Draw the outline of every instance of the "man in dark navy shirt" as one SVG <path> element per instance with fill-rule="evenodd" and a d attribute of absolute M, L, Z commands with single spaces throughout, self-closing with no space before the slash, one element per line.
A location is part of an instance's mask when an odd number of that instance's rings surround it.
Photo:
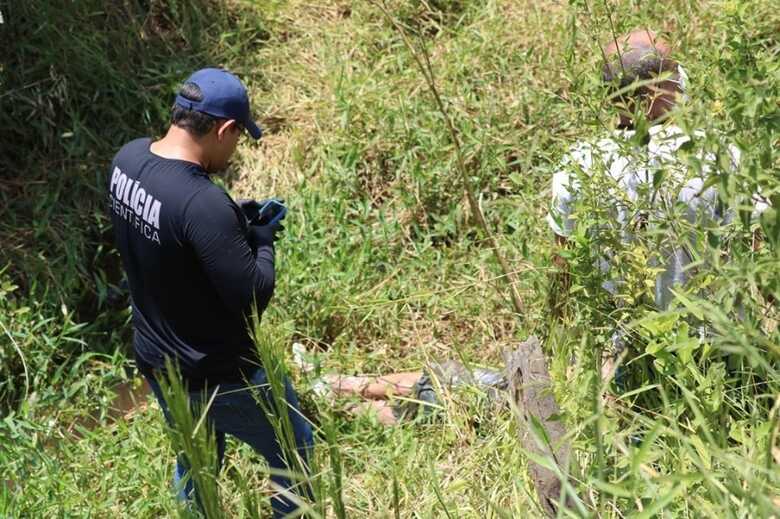
<path fill-rule="evenodd" d="M 129 284 L 132 300 L 135 356 L 140 371 L 146 376 L 169 421 L 168 409 L 155 376 L 165 370 L 167 358 L 177 365 L 195 403 L 216 394 L 209 409 L 209 419 L 216 432 L 220 464 L 224 453 L 226 432 L 248 443 L 266 457 L 272 468 L 285 469 L 276 438 L 263 410 L 247 386 L 259 387 L 267 383 L 246 322 L 254 304 L 261 313 L 273 295 L 275 277 L 274 242 L 280 224 L 249 225 L 246 212 L 257 208 L 257 203 L 236 204 L 226 192 L 212 182 L 208 175 L 225 170 L 243 131 L 258 140 L 262 133 L 251 117 L 247 92 L 238 78 L 221 69 L 204 69 L 196 72 L 185 82 L 175 99 L 169 131 L 161 140 L 139 139 L 126 144 L 116 155 L 110 168 L 108 200 L 117 244 Z M 287 394 L 297 443 L 304 456 L 311 443 L 311 429 L 297 410 L 297 399 L 288 382 Z M 174 477 L 181 499 L 193 498 L 193 484 L 187 476 L 187 460 L 180 459 Z M 280 495 L 272 499 L 275 516 L 283 516 L 297 507 Z M 289 480 L 276 476 L 272 477 L 284 489 L 292 487 Z"/>

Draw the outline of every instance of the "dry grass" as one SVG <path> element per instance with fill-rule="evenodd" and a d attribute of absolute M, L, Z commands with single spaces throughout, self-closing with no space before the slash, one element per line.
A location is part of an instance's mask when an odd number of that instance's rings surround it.
<path fill-rule="evenodd" d="M 580 314 L 558 327 L 548 319 L 546 302 L 551 236 L 543 219 L 549 199 L 549 180 L 559 158 L 573 142 L 601 133 L 610 121 L 597 80 L 601 59 L 597 44 L 609 38 L 608 10 L 619 32 L 648 25 L 668 34 L 691 75 L 697 121 L 714 119 L 726 127 L 736 82 L 716 66 L 719 60 L 735 59 L 733 41 L 751 41 L 759 30 L 726 23 L 743 8 L 733 2 L 647 4 L 519 1 L 409 0 L 393 4 L 400 21 L 423 33 L 442 94 L 452 111 L 479 188 L 482 206 L 519 278 L 527 314 L 513 314 L 491 253 L 477 236 L 455 175 L 452 146 L 419 74 L 393 28 L 369 2 L 266 2 L 261 9 L 249 0 L 235 0 L 229 5 L 259 18 L 269 38 L 250 52 L 226 60 L 247 80 L 266 136 L 258 146 L 242 146 L 229 186 L 236 197 L 282 196 L 291 208 L 285 237 L 278 247 L 279 283 L 275 299 L 263 321 L 288 342 L 298 341 L 319 352 L 324 372 L 375 373 L 418 369 L 431 360 L 456 357 L 484 365 L 501 365 L 501 353 L 532 332 L 542 335 L 551 354 L 556 393 L 573 436 L 581 488 L 598 504 L 593 516 L 622 517 L 646 511 L 669 495 L 667 515 L 746 517 L 766 510 L 756 489 L 777 488 L 777 470 L 763 467 L 765 442 L 759 434 L 769 423 L 762 404 L 773 395 L 744 392 L 755 381 L 727 390 L 733 416 L 721 412 L 713 443 L 684 398 L 635 414 L 628 400 L 622 410 L 599 414 L 592 406 L 593 368 L 587 355 L 605 343 L 604 332 L 591 322 L 586 296 L 580 293 Z M 349 517 L 394 517 L 392 481 L 399 480 L 400 517 L 501 517 L 495 506 L 511 517 L 539 517 L 525 473 L 526 458 L 518 442 L 515 421 L 510 412 L 486 413 L 472 391 L 442 391 L 444 412 L 438 422 L 383 428 L 370 416 L 338 421 L 338 446 L 345 464 L 344 493 Z M 26 463 L 28 491 L 19 502 L 0 493 L 0 504 L 18 502 L 38 515 L 167 516 L 175 514 L 167 489 L 172 453 L 163 438 L 157 406 L 75 441 L 62 441 L 54 452 L 35 450 L 46 419 L 67 425 L 80 405 L 108 406 L 107 396 L 75 384 L 74 403 L 61 413 L 31 415 L 30 431 L 3 445 L 24 445 L 3 460 L 18 467 L 20 451 L 41 463 Z M 263 472 L 248 448 L 232 446 L 220 490 L 229 517 L 247 517 L 243 489 L 263 489 Z M 733 343 L 746 351 L 773 333 L 773 328 L 756 335 L 745 323 L 735 323 Z M 340 403 L 320 402 L 324 417 L 342 417 Z M 0 196 L 19 195 L 20 186 L 0 183 Z M 729 428 L 753 435 L 742 445 Z M 14 245 L 30 239 L 30 230 L 20 232 Z M 673 393 L 676 383 L 665 379 L 658 384 Z M 19 333 L 45 326 L 33 321 Z M 111 360 L 118 374 L 125 358 Z M 771 11 L 759 0 L 748 7 Z"/>

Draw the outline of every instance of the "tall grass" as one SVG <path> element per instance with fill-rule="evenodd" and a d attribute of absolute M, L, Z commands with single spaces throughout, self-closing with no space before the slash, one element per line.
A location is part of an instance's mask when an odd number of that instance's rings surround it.
<path fill-rule="evenodd" d="M 301 412 L 290 405 L 287 399 L 287 387 L 292 375 L 287 366 L 286 358 L 288 350 L 283 331 L 262 325 L 256 312 L 253 316 L 254 337 L 260 361 L 266 373 L 271 399 L 259 395 L 260 388 L 255 388 L 255 398 L 263 408 L 272 426 L 285 458 L 287 469 L 282 475 L 288 476 L 293 483 L 292 493 L 288 490 L 284 496 L 300 504 L 300 514 L 305 517 L 328 517 L 331 513 L 339 519 L 345 519 L 346 513 L 343 497 L 343 475 L 342 456 L 333 415 L 323 409 L 317 418 L 316 441 L 321 444 L 319 453 L 314 450 L 314 446 L 304 448 L 303 453 L 297 442 L 290 415 Z"/>
<path fill-rule="evenodd" d="M 2 305 L 6 324 L 27 361 L 31 394 L 51 393 L 48 407 L 26 398 L 28 412 L 7 413 L 0 424 L 2 479 L 17 481 L 0 492 L 0 515 L 164 516 L 176 513 L 169 491 L 171 453 L 154 411 L 51 446 L 77 409 L 108 406 L 106 394 L 73 355 L 58 356 L 79 341 L 120 343 L 124 314 L 105 320 L 114 335 L 73 327 L 91 313 L 79 307 L 83 291 L 107 294 L 117 278 L 110 249 L 93 245 L 109 235 L 68 235 L 67 229 L 106 228 L 101 216 L 85 218 L 74 202 L 53 202 L 76 193 L 98 193 L 97 166 L 129 133 L 159 130 L 164 122 L 165 95 L 182 75 L 208 57 L 249 73 L 258 105 L 273 122 L 261 147 L 243 148 L 228 184 L 236 195 L 285 197 L 291 208 L 278 249 L 278 292 L 261 325 L 279 359 L 293 339 L 318 352 L 326 371 L 377 373 L 419 368 L 427 359 L 451 356 L 454 348 L 468 361 L 499 365 L 502 352 L 533 331 L 545 338 L 555 389 L 574 452 L 570 474 L 590 516 L 767 517 L 775 513 L 780 486 L 777 464 L 777 313 L 764 294 L 778 294 L 777 212 L 770 212 L 755 226 L 738 219 L 723 229 L 676 229 L 701 245 L 700 272 L 667 313 L 651 307 L 651 240 L 626 248 L 614 240 L 597 242 L 585 232 L 568 256 L 575 278 L 565 319 L 552 321 L 547 302 L 552 237 L 544 223 L 551 173 L 571 143 L 604 135 L 614 115 L 599 82 L 600 44 L 615 33 L 649 25 L 667 33 L 691 77 L 690 100 L 677 121 L 723 138 L 708 144 L 714 150 L 731 141 L 743 150 L 740 170 L 716 179 L 727 203 L 738 206 L 759 187 L 770 200 L 778 194 L 778 13 L 768 1 L 641 4 L 626 2 L 397 2 L 391 13 L 425 38 L 437 78 L 459 135 L 478 201 L 517 275 L 527 314 L 521 324 L 495 288 L 503 274 L 464 210 L 449 136 L 397 31 L 373 5 L 292 1 L 255 6 L 242 2 L 219 4 L 213 17 L 158 2 L 136 4 L 142 15 L 130 24 L 101 23 L 125 12 L 115 5 L 13 7 L 36 21 L 10 41 L 29 41 L 41 24 L 55 45 L 33 45 L 60 77 L 68 69 L 55 50 L 66 47 L 70 62 L 82 55 L 64 27 L 83 27 L 83 45 L 111 49 L 124 72 L 75 64 L 73 68 L 97 77 L 67 81 L 71 110 L 57 110 L 58 124 L 32 123 L 48 140 L 25 135 L 10 156 L 38 141 L 49 144 L 20 167 L 34 182 L 60 175 L 46 184 L 2 182 L 2 240 L 7 282 L 18 286 Z M 360 517 L 523 517 L 539 515 L 511 413 L 485 411 L 467 390 L 447 393 L 440 422 L 384 429 L 369 415 L 347 420 L 340 402 L 316 402 L 325 416 L 311 469 L 315 513 Z M 219 493 L 225 516 L 254 516 L 263 474 L 245 447 L 228 456 Z M 629 377 L 622 393 L 599 378 L 599 351 L 606 348 L 616 320 L 631 336 L 631 354 L 621 359 Z M 626 283 L 619 307 L 599 289 L 601 280 L 591 267 L 593 254 L 608 246 L 616 252 Z M 97 90 L 101 101 L 124 99 L 103 138 L 97 118 L 80 108 L 96 90 L 75 88 L 102 80 L 113 86 Z M 14 401 L 26 395 L 22 362 L 12 342 L 3 337 L 0 347 L 14 373 Z M 46 90 L 17 90 L 30 82 L 14 79 L 15 121 L 36 116 L 22 98 L 46 99 Z M 207 42 L 185 54 L 178 33 Z M 607 217 L 593 210 L 581 224 L 599 225 Z M 750 241 L 757 225 L 766 239 L 757 252 Z M 86 364 L 122 366 L 122 355 Z M 47 78 L 47 66 L 31 67 L 37 80 Z M 3 86 L 20 69 L 3 68 Z M 128 27 L 141 27 L 149 38 L 137 39 Z M 6 32 L 13 22 L 11 10 L 4 10 Z M 42 159 L 52 154 L 60 160 L 51 167 Z M 62 319 L 61 302 L 73 317 Z M 710 331 L 698 341 L 701 323 Z"/>
<path fill-rule="evenodd" d="M 171 423 L 168 431 L 174 449 L 182 460 L 186 460 L 188 468 L 187 476 L 178 485 L 182 488 L 175 488 L 176 493 L 183 490 L 190 480 L 192 482 L 195 502 L 183 510 L 185 517 L 195 512 L 195 507 L 205 515 L 206 519 L 216 519 L 223 516 L 218 490 L 217 481 L 219 466 L 215 433 L 207 418 L 211 401 L 216 395 L 217 387 L 209 400 L 198 406 L 193 405 L 185 383 L 179 374 L 177 366 L 168 360 L 165 372 L 160 381 L 161 390 L 168 407 Z"/>
<path fill-rule="evenodd" d="M 25 353 L 30 369 L 39 378 L 53 377 L 51 367 L 88 351 L 109 353 L 130 337 L 125 329 L 127 296 L 116 297 L 121 273 L 102 199 L 107 163 L 122 144 L 141 135 L 159 134 L 166 125 L 174 89 L 190 71 L 205 65 L 252 66 L 250 59 L 237 60 L 245 48 L 260 46 L 266 37 L 260 17 L 240 16 L 239 12 L 217 2 L 193 0 L 171 2 L 137 1 L 110 3 L 89 0 L 77 2 L 37 0 L 4 6 L 0 35 L 7 44 L 0 58 L 0 154 L 4 157 L 0 185 L 0 267 L 3 284 L 17 288 L 3 294 L 19 308 L 35 310 L 25 318 L 42 323 L 35 333 L 23 334 L 15 341 L 33 344 Z M 5 332 L 0 340 L 0 353 L 11 360 L 0 399 L 0 406 L 13 406 L 24 393 L 23 381 L 17 378 L 21 358 L 12 348 L 13 342 Z M 70 320 L 90 324 L 79 332 L 79 340 L 61 341 L 56 349 L 46 346 L 45 338 L 64 336 L 59 330 Z M 36 389 L 44 393 L 50 385 L 44 383 Z M 249 83 L 259 80 L 249 73 Z M 254 12 L 246 6 L 245 15 Z"/>
<path fill-rule="evenodd" d="M 274 488 L 275 491 L 283 493 L 283 497 L 298 504 L 302 515 L 313 511 L 312 504 L 321 502 L 323 488 L 319 485 L 314 485 L 311 476 L 314 472 L 315 467 L 311 465 L 313 452 L 308 452 L 308 445 L 302 451 L 299 447 L 290 414 L 299 412 L 287 402 L 287 385 L 290 379 L 290 374 L 285 361 L 284 345 L 279 336 L 270 334 L 265 326 L 260 326 L 260 318 L 255 311 L 253 317 L 254 337 L 260 362 L 265 371 L 269 388 L 253 388 L 255 400 L 262 406 L 271 424 L 283 455 L 286 467 L 280 474 L 289 478 L 293 485 L 291 489 Z M 319 513 L 319 517 L 324 517 L 325 513 Z M 265 397 L 269 392 L 270 398 Z"/>

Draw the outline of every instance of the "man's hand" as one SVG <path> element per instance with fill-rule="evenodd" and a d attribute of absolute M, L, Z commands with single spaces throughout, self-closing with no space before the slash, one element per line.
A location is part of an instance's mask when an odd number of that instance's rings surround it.
<path fill-rule="evenodd" d="M 260 209 L 263 205 L 264 201 L 259 202 L 251 199 L 240 199 L 235 202 L 240 207 L 248 222 L 254 221 L 258 218 Z"/>
<path fill-rule="evenodd" d="M 278 234 L 285 229 L 280 222 L 274 222 L 274 223 L 263 225 L 250 225 L 249 228 L 247 238 L 252 249 L 255 250 L 260 246 L 267 245 L 272 245 L 278 238 Z"/>

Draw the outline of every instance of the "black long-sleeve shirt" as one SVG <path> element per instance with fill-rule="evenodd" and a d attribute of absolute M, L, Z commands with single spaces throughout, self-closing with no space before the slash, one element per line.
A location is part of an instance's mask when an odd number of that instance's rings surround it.
<path fill-rule="evenodd" d="M 191 389 L 238 379 L 257 362 L 254 345 L 248 331 L 247 317 L 255 300 L 261 312 L 266 307 L 273 293 L 275 277 L 273 247 L 266 245 L 253 250 L 247 240 L 247 222 L 241 210 L 225 191 L 213 183 L 201 166 L 185 161 L 163 158 L 150 152 L 150 139 L 138 139 L 127 144 L 116 155 L 110 168 L 108 201 L 116 242 L 129 283 L 133 309 L 134 349 L 139 369 L 145 373 L 164 368 L 166 356 L 177 362 Z"/>

